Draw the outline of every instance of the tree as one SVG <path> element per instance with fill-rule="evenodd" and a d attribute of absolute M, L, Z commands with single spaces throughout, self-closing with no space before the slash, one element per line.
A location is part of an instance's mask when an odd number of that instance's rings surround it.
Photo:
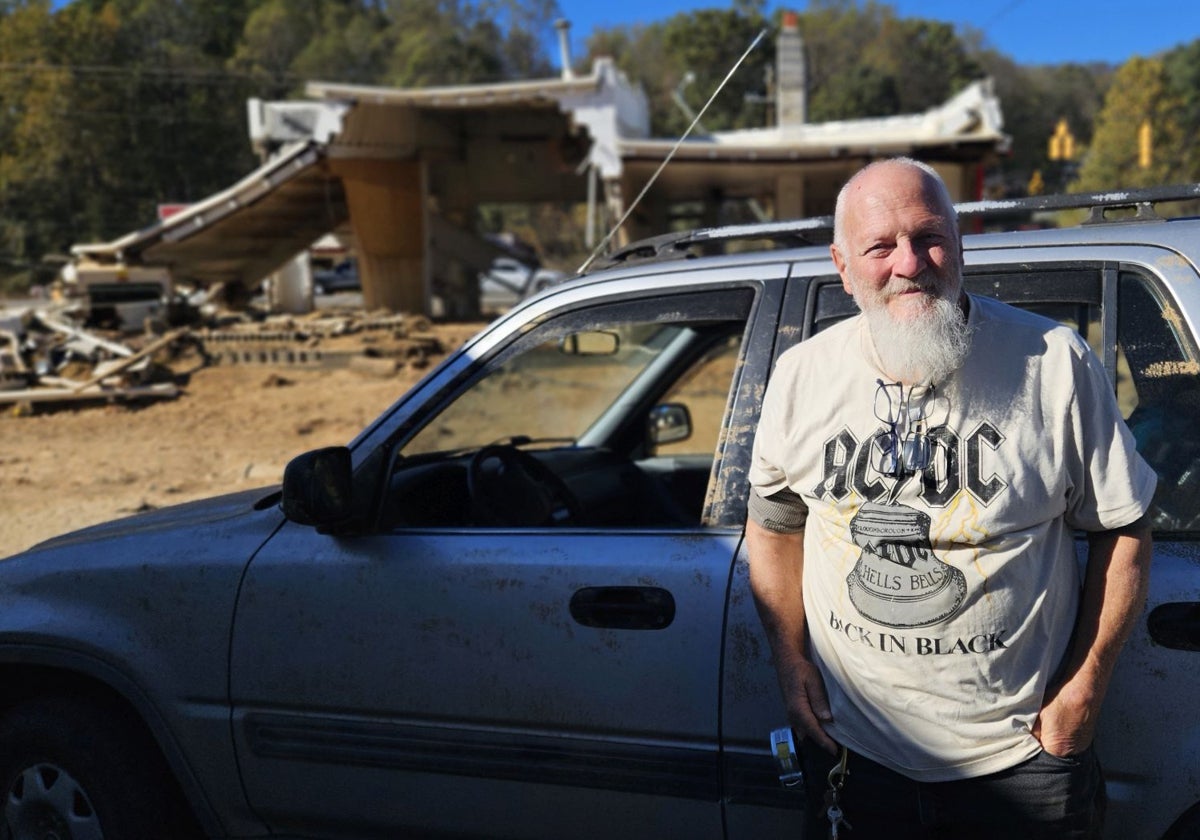
<path fill-rule="evenodd" d="M 610 55 L 634 82 L 642 84 L 650 104 L 652 135 L 668 137 L 681 135 L 767 22 L 761 12 L 761 2 L 740 2 L 730 9 L 703 9 L 675 15 L 664 22 L 647 25 L 596 30 L 587 42 L 588 59 Z M 763 92 L 766 68 L 774 63 L 774 43 L 765 39 L 748 57 L 704 115 L 701 125 L 711 131 L 764 125 L 763 105 L 752 97 Z"/>
<path fill-rule="evenodd" d="M 242 29 L 243 0 L 219 0 L 211 5 L 170 0 L 78 0 L 53 10 L 48 2 L 12 3 L 0 18 L 0 50 L 11 70 L 0 80 L 0 229 L 9 265 L 34 266 L 43 254 L 63 253 L 74 243 L 113 238 L 153 221 L 157 203 L 198 200 L 231 183 L 254 165 L 244 127 L 245 101 L 251 89 L 224 67 L 227 51 Z"/>
<path fill-rule="evenodd" d="M 966 45 L 950 24 L 917 18 L 898 19 L 890 10 L 880 15 L 878 35 L 864 46 L 863 60 L 889 81 L 896 94 L 896 113 L 916 113 L 944 102 L 971 82 L 984 75 L 982 68 L 968 53 Z"/>
<path fill-rule="evenodd" d="M 1187 159 L 1181 128 L 1177 119 L 1181 102 L 1169 89 L 1162 60 L 1134 57 L 1119 68 L 1108 91 L 1077 181 L 1070 187 L 1075 191 L 1096 191 L 1120 188 L 1153 186 L 1170 183 L 1183 177 Z M 1145 123 L 1150 124 L 1153 140 L 1152 159 L 1147 167 L 1139 164 L 1139 129 Z"/>
<path fill-rule="evenodd" d="M 1114 72 L 1114 67 L 1100 63 L 1020 66 L 1007 57 L 992 50 L 977 48 L 974 53 L 976 59 L 994 84 L 996 94 L 1002 105 L 1006 133 L 1012 138 L 1011 151 L 994 167 L 995 193 L 1001 195 L 1023 195 L 1034 172 L 1038 172 L 1045 183 L 1045 192 L 1065 191 L 1083 149 L 1091 140 L 1093 126 Z M 1060 120 L 1064 120 L 1075 140 L 1076 156 L 1074 160 L 1051 161 L 1049 157 L 1049 141 Z"/>
<path fill-rule="evenodd" d="M 228 27 L 242 28 L 243 21 L 232 23 L 202 12 L 203 4 L 164 0 L 127 0 L 128 12 L 120 21 L 117 37 L 105 63 L 119 69 L 113 87 L 119 95 L 116 143 L 106 149 L 111 165 L 119 168 L 120 191 L 107 197 L 129 208 L 122 227 L 108 235 L 114 235 L 153 221 L 156 204 L 199 201 L 244 174 L 255 164 L 246 135 L 245 100 L 254 92 L 248 78 L 230 74 L 226 65 L 227 56 L 206 51 L 229 43 Z M 245 14 L 244 4 L 226 0 L 223 8 Z"/>
<path fill-rule="evenodd" d="M 105 142 L 105 125 L 93 134 L 88 115 L 107 110 L 106 83 L 110 81 L 90 63 L 111 43 L 120 24 L 113 10 L 72 9 L 69 14 L 53 14 L 47 2 L 33 2 L 11 9 L 0 18 L 0 51 L 9 67 L 0 80 L 0 257 L 11 271 L 34 272 L 43 254 L 64 252 L 74 238 L 71 232 L 95 232 L 98 222 L 98 209 L 94 195 L 108 187 L 110 171 L 96 153 Z M 62 56 L 77 56 L 90 72 L 62 62 Z"/>
<path fill-rule="evenodd" d="M 666 21 L 661 30 L 662 44 L 671 66 L 655 92 L 661 104 L 664 95 L 669 98 L 688 73 L 693 80 L 680 94 L 692 113 L 699 112 L 766 24 L 766 20 L 754 6 L 747 4 L 738 9 L 702 9 L 686 14 L 677 14 Z M 765 70 L 774 60 L 774 44 L 765 38 L 727 82 L 704 117 L 704 125 L 711 131 L 763 126 L 763 106 L 754 104 L 749 97 L 762 91 Z M 691 121 L 685 112 L 672 103 L 667 121 L 669 136 L 678 136 Z"/>
<path fill-rule="evenodd" d="M 1162 57 L 1167 91 L 1177 104 L 1176 117 L 1183 137 L 1195 137 L 1200 131 L 1200 38 L 1188 44 L 1172 50 Z M 1176 179 L 1188 182 L 1200 181 L 1200 147 L 1193 143 L 1184 144 L 1182 165 Z"/>
<path fill-rule="evenodd" d="M 394 39 L 386 83 L 401 86 L 425 86 L 491 82 L 550 75 L 552 67 L 540 37 L 550 30 L 555 9 L 553 0 L 485 0 L 479 3 L 468 0 L 391 0 L 386 9 Z"/>
<path fill-rule="evenodd" d="M 799 18 L 808 67 L 808 116 L 812 123 L 898 113 L 898 97 L 893 84 L 879 68 L 864 61 L 864 47 L 878 36 L 883 18 L 890 10 L 870 0 L 862 6 L 851 0 L 813 0 Z"/>
<path fill-rule="evenodd" d="M 319 9 L 310 4 L 300 7 L 285 0 L 266 0 L 248 15 L 239 41 L 228 64 L 236 72 L 245 74 L 253 80 L 256 91 L 261 98 L 274 99 L 299 93 L 302 79 L 293 73 L 294 64 L 316 34 L 319 24 Z"/>

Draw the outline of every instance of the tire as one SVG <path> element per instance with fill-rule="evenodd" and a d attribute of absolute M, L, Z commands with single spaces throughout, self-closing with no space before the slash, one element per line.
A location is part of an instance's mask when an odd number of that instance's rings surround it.
<path fill-rule="evenodd" d="M 53 696 L 24 703 L 0 715 L 0 840 L 29 840 L 51 838 L 66 840 L 146 840 L 150 838 L 189 840 L 200 836 L 161 756 L 140 727 L 122 710 L 73 697 Z"/>

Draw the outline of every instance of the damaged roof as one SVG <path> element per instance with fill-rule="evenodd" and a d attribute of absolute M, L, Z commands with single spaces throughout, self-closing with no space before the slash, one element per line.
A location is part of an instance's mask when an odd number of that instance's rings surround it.
<path fill-rule="evenodd" d="M 108 243 L 75 245 L 71 254 L 104 263 L 147 264 L 169 266 L 175 280 L 205 286 L 234 282 L 252 286 L 324 234 L 344 223 L 348 217 L 342 182 L 329 171 L 325 144 L 311 141 L 294 144 L 232 186 L 154 224 Z"/>

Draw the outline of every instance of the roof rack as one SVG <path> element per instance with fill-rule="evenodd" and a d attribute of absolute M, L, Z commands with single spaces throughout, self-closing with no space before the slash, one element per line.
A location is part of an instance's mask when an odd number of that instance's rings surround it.
<path fill-rule="evenodd" d="M 1124 209 L 1137 211 L 1133 220 L 1144 221 L 1161 220 L 1153 209 L 1155 204 L 1200 199 L 1200 183 L 1147 188 L 1132 190 L 1038 196 L 1015 199 L 988 200 L 955 204 L 959 218 L 968 217 L 983 218 L 1030 214 L 1037 212 L 1076 209 L 1088 210 L 1089 214 L 1082 224 L 1094 224 L 1107 220 L 1106 213 L 1111 210 Z"/>
<path fill-rule="evenodd" d="M 829 244 L 832 240 L 833 215 L 793 220 L 703 228 L 661 235 L 636 241 L 596 260 L 591 270 L 644 263 L 693 258 L 704 252 L 713 252 L 733 242 L 768 240 L 781 247 Z M 1095 224 L 1108 221 L 1107 212 L 1120 209 L 1135 211 L 1135 216 L 1125 221 L 1151 221 L 1160 219 L 1153 209 L 1156 203 L 1200 200 L 1200 183 L 1119 191 L 1041 196 L 958 203 L 955 208 L 959 217 L 979 219 L 1025 216 L 1040 212 L 1080 209 L 1089 210 L 1088 217 L 1080 224 Z"/>

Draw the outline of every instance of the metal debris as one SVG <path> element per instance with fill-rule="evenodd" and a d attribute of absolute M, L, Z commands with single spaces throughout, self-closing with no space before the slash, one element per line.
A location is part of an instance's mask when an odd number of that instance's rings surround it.
<path fill-rule="evenodd" d="M 444 351 L 439 339 L 430 332 L 430 323 L 425 317 L 387 313 L 366 313 L 355 311 L 324 311 L 305 316 L 274 316 L 261 321 L 229 324 L 197 331 L 196 336 L 211 359 L 217 363 L 325 368 L 354 367 L 362 369 L 362 359 L 382 359 L 391 361 L 393 372 L 402 366 L 423 367 L 431 357 Z"/>
<path fill-rule="evenodd" d="M 164 362 L 177 361 L 184 352 L 198 353 L 197 365 L 226 364 L 319 368 L 345 367 L 379 375 L 389 375 L 404 367 L 423 367 L 444 350 L 425 317 L 384 313 L 326 310 L 306 316 L 276 316 L 256 319 L 247 313 L 196 314 L 197 323 L 161 334 L 127 335 L 83 327 L 82 313 L 68 304 L 50 304 L 16 310 L 0 308 L 0 406 L 11 406 L 16 413 L 30 413 L 36 403 L 105 403 L 177 397 L 181 392 L 177 376 Z"/>
<path fill-rule="evenodd" d="M 74 310 L 68 306 L 49 305 L 42 307 L 3 311 L 3 326 L 0 330 L 0 405 L 12 406 L 17 413 L 28 413 L 37 403 L 104 402 L 176 397 L 180 388 L 156 366 L 151 357 L 182 337 L 188 330 L 180 329 L 162 336 L 148 336 L 139 348 L 81 328 L 72 322 Z"/>

